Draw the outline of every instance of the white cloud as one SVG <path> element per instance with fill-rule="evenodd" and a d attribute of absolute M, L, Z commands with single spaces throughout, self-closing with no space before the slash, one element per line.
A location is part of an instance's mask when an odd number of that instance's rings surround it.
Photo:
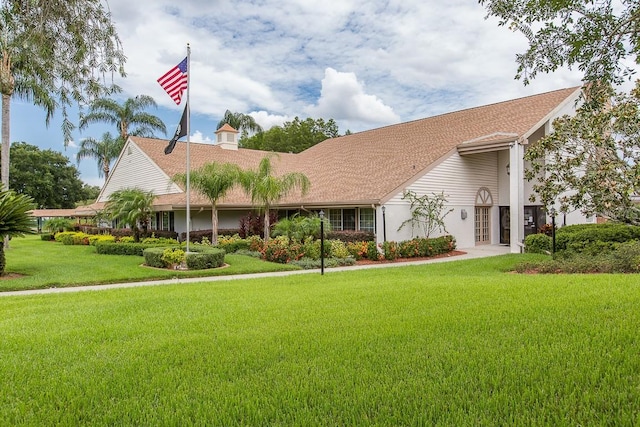
<path fill-rule="evenodd" d="M 306 111 L 312 116 L 318 118 L 333 119 L 337 121 L 360 122 L 370 125 L 384 125 L 399 122 L 400 118 L 394 111 L 375 95 L 366 94 L 362 83 L 358 81 L 354 73 L 339 72 L 331 68 L 327 68 L 322 83 L 321 95 L 316 105 L 307 106 Z"/>
<path fill-rule="evenodd" d="M 265 130 L 267 130 L 274 126 L 282 126 L 284 122 L 293 120 L 291 117 L 284 115 L 269 114 L 268 112 L 264 111 L 254 111 L 248 114 Z"/>
<path fill-rule="evenodd" d="M 209 137 L 204 135 L 201 131 L 197 130 L 195 132 L 191 134 L 190 139 L 191 142 L 202 143 L 213 143 L 214 141 L 213 139 Z"/>

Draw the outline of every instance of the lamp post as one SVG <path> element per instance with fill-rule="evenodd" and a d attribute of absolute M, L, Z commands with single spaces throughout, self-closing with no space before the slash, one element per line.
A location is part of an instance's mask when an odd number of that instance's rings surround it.
<path fill-rule="evenodd" d="M 321 219 L 320 228 L 320 240 L 321 246 L 320 250 L 321 268 L 321 275 L 325 274 L 324 273 L 324 212 L 322 209 L 319 213 L 320 221 Z"/>
<path fill-rule="evenodd" d="M 381 207 L 382 213 L 383 237 L 383 241 L 386 242 L 386 218 L 385 211 L 386 213 L 386 208 L 384 205 Z"/>

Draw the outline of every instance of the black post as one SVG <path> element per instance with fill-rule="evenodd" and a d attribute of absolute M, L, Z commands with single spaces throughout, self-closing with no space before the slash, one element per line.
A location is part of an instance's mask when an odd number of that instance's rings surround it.
<path fill-rule="evenodd" d="M 387 239 L 386 236 L 386 207 L 384 206 L 382 206 L 382 210 L 383 228 L 383 240 L 385 243 Z"/>
<path fill-rule="evenodd" d="M 324 273 L 324 212 L 321 210 L 319 214 L 321 220 L 320 227 L 320 231 L 321 237 L 320 235 L 321 249 L 320 247 L 321 252 L 320 256 L 321 262 L 321 275 L 325 274 Z"/>
<path fill-rule="evenodd" d="M 555 211 L 552 215 L 552 254 L 554 255 L 556 251 L 556 228 L 555 217 L 556 219 Z"/>

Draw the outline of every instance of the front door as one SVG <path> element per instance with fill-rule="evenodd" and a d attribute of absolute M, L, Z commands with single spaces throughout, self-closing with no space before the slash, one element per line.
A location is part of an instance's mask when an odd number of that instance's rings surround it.
<path fill-rule="evenodd" d="M 539 233 L 540 228 L 546 223 L 546 212 L 542 206 L 524 206 L 524 235 L 525 237 L 531 234 Z M 500 244 L 510 244 L 510 208 L 507 206 L 500 206 Z"/>
<path fill-rule="evenodd" d="M 546 214 L 544 208 L 541 206 L 524 206 L 524 237 L 525 237 L 531 234 L 536 234 L 540 229 L 546 222 Z"/>
<path fill-rule="evenodd" d="M 488 244 L 490 243 L 490 207 L 475 207 L 475 242 L 477 245 Z"/>

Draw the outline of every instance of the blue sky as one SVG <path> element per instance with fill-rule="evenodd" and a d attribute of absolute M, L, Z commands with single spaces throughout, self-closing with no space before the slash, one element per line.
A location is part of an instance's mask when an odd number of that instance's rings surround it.
<path fill-rule="evenodd" d="M 354 132 L 580 84 L 580 73 L 568 70 L 540 76 L 529 87 L 514 79 L 516 70 L 515 55 L 524 51 L 527 45 L 523 36 L 497 24 L 496 19 L 485 19 L 485 9 L 474 0 L 326 0 L 322 2 L 303 0 L 271 0 L 237 1 L 185 0 L 180 3 L 164 0 L 109 0 L 109 5 L 128 59 L 126 65 L 127 78 L 115 80 L 123 88 L 122 99 L 142 94 L 153 96 L 160 106 L 154 113 L 164 120 L 171 135 L 180 118 L 183 106 L 176 106 L 155 80 L 185 57 L 187 42 L 191 47 L 191 140 L 205 142 L 213 139 L 215 128 L 226 109 L 251 115 L 265 128 L 291 120 L 296 116 L 337 120 L 341 133 L 349 129 Z M 78 142 L 85 137 L 100 137 L 109 127 L 93 125 L 81 134 L 75 131 L 72 144 L 64 149 L 59 115 L 46 128 L 44 112 L 21 99 L 12 99 L 11 139 L 62 152 L 75 162 Z M 83 160 L 79 166 L 82 180 L 93 185 L 102 185 L 95 160 Z"/>

